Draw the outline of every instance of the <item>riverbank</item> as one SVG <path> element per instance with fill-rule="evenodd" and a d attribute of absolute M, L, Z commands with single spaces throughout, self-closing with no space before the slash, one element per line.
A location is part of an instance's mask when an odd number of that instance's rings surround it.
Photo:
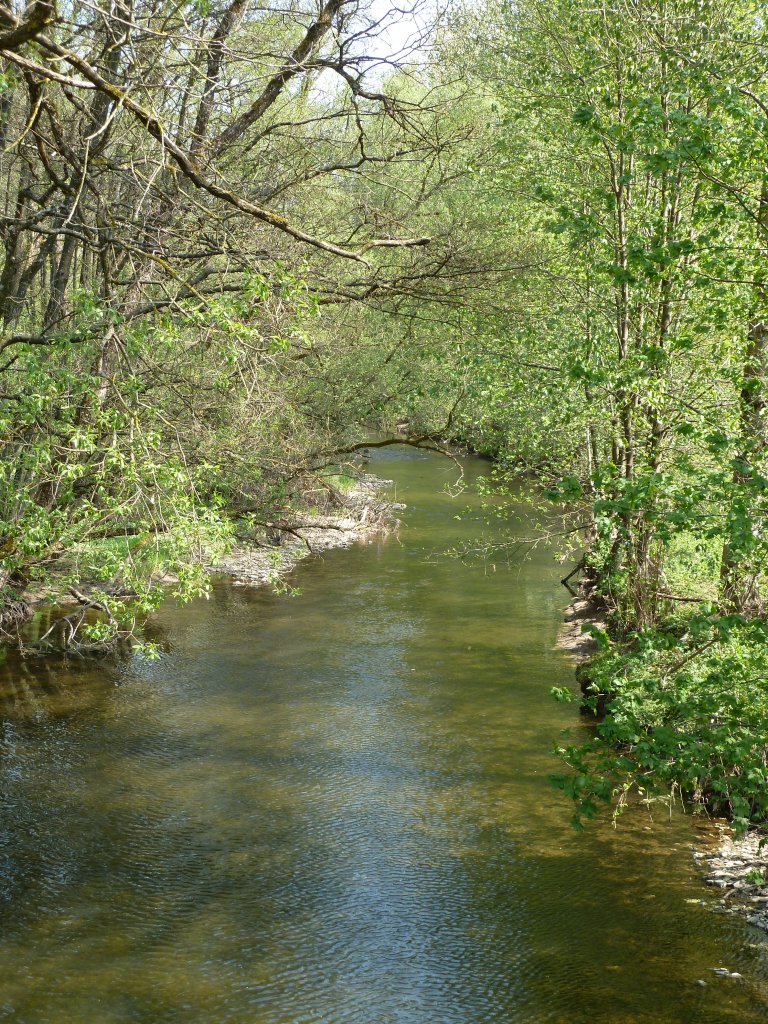
<path fill-rule="evenodd" d="M 319 507 L 291 511 L 276 520 L 247 526 L 229 551 L 204 567 L 209 574 L 230 577 L 235 586 L 273 586 L 279 589 L 287 588 L 285 578 L 297 563 L 308 556 L 338 547 L 346 547 L 390 532 L 398 527 L 397 511 L 406 506 L 389 500 L 382 491 L 391 482 L 363 473 L 348 489 L 332 491 Z M 92 624 L 104 616 L 111 622 L 116 611 L 112 601 L 129 603 L 138 595 L 117 578 L 109 583 L 73 572 L 72 560 L 61 559 L 44 585 L 28 591 L 9 608 L 5 627 L 0 621 L 0 640 L 31 650 L 39 641 L 39 628 L 30 648 L 29 631 L 35 632 L 35 622 L 43 622 L 45 651 L 76 647 L 79 652 L 105 649 L 101 641 L 74 644 L 75 634 L 83 624 Z M 154 587 L 173 588 L 179 581 L 175 575 L 154 574 L 149 582 Z M 52 627 L 56 635 L 47 640 Z"/>
<path fill-rule="evenodd" d="M 693 847 L 693 856 L 706 885 L 721 890 L 721 895 L 714 907 L 720 911 L 745 917 L 750 924 L 768 931 L 768 846 L 761 847 L 761 835 L 754 829 L 739 837 L 735 835 L 729 823 L 724 819 L 714 819 L 711 823 L 717 834 L 712 840 L 713 846 L 705 848 Z M 605 606 L 588 595 L 583 594 L 574 598 L 564 611 L 564 619 L 556 644 L 557 649 L 566 651 L 576 664 L 576 672 L 583 694 L 585 685 L 579 677 L 589 675 L 583 670 L 598 649 L 593 635 L 585 626 L 606 630 L 608 625 Z"/>
<path fill-rule="evenodd" d="M 213 573 L 231 577 L 234 586 L 284 585 L 284 579 L 296 564 L 308 556 L 335 548 L 346 547 L 389 533 L 400 525 L 394 513 L 405 508 L 403 504 L 390 501 L 380 493 L 391 482 L 366 473 L 357 480 L 354 488 L 342 494 L 340 508 L 326 514 L 298 513 L 291 517 L 290 525 L 272 527 L 259 541 L 239 544 L 207 568 Z"/>
<path fill-rule="evenodd" d="M 583 594 L 574 598 L 564 611 L 564 620 L 556 642 L 556 648 L 565 651 L 579 664 L 586 662 L 598 649 L 593 633 L 584 627 L 593 627 L 602 631 L 607 630 L 607 618 L 605 606 L 588 594 Z"/>
<path fill-rule="evenodd" d="M 723 822 L 720 827 L 726 833 L 713 850 L 695 850 L 693 855 L 707 885 L 720 890 L 722 894 L 716 904 L 717 909 L 725 913 L 743 916 L 751 924 L 768 932 L 768 846 L 761 847 L 761 837 L 755 830 L 740 837 L 733 836 L 727 823 Z"/>

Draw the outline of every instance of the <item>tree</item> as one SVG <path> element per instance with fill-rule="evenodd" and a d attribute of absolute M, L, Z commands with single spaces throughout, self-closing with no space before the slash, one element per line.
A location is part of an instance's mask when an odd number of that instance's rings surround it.
<path fill-rule="evenodd" d="M 624 800 L 625 787 L 695 794 L 744 821 L 766 816 L 757 785 L 766 761 L 765 737 L 756 724 L 767 705 L 761 666 L 766 565 L 764 200 L 766 60 L 763 17 L 755 6 L 703 2 L 583 4 L 575 0 L 545 5 L 532 0 L 499 11 L 492 27 L 465 16 L 482 39 L 478 70 L 499 99 L 500 157 L 492 188 L 505 199 L 509 217 L 528 224 L 541 239 L 543 263 L 525 284 L 529 301 L 521 316 L 481 332 L 476 350 L 486 386 L 474 392 L 474 424 L 492 427 L 493 443 L 514 472 L 532 468 L 552 482 L 547 495 L 568 513 L 586 548 L 583 558 L 595 594 L 609 604 L 610 631 L 584 677 L 588 708 L 608 707 L 594 742 L 563 751 L 574 772 L 562 781 L 585 814 L 594 813 L 596 797 Z"/>
<path fill-rule="evenodd" d="M 422 229 L 455 152 L 473 134 L 469 120 L 456 114 L 459 87 L 421 78 L 404 53 L 399 63 L 380 57 L 376 39 L 387 23 L 354 0 L 327 0 L 271 9 L 236 0 L 217 9 L 202 4 L 33 7 L 22 17 L 1 6 L 3 176 L 6 188 L 0 292 L 0 437 L 4 467 L 0 480 L 3 594 L 14 612 L 35 578 L 57 561 L 112 581 L 99 600 L 109 605 L 111 591 L 141 593 L 141 608 L 159 597 L 152 580 L 170 570 L 189 594 L 204 586 L 202 568 L 212 548 L 228 542 L 234 518 L 244 510 L 287 501 L 306 469 L 325 459 L 381 404 L 401 360 L 354 360 L 352 334 L 330 341 L 350 305 L 362 302 L 391 315 L 418 301 L 443 301 L 467 263 L 445 218 L 433 238 Z M 329 382 L 338 398 L 331 409 Z"/>

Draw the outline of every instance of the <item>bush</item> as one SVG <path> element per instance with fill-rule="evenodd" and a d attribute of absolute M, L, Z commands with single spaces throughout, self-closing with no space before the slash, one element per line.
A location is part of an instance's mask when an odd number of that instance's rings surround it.
<path fill-rule="evenodd" d="M 731 818 L 737 828 L 768 821 L 768 657 L 765 623 L 700 617 L 692 620 L 683 636 L 659 629 L 638 634 L 628 650 L 612 648 L 598 655 L 590 665 L 591 691 L 611 694 L 604 718 L 597 723 L 594 735 L 587 743 L 559 748 L 559 752 L 573 772 L 554 778 L 576 803 L 576 821 L 593 816 L 601 802 L 613 802 L 619 813 L 633 791 L 645 799 L 673 799 L 677 793 Z"/>

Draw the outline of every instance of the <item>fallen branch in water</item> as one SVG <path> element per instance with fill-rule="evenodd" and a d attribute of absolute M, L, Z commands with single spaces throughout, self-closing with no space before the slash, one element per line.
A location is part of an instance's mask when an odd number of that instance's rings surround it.
<path fill-rule="evenodd" d="M 106 614 L 109 623 L 113 625 L 115 620 L 109 607 L 104 603 L 90 598 L 73 586 L 69 586 L 68 591 L 79 603 L 87 608 L 92 608 Z"/>

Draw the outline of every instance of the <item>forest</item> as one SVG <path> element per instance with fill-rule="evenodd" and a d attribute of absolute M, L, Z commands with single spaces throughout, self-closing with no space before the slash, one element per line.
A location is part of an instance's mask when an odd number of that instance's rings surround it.
<path fill-rule="evenodd" d="M 10 642 L 49 581 L 86 588 L 103 613 L 68 641 L 98 650 L 129 634 L 171 589 L 181 601 L 206 592 L 211 558 L 260 525 L 289 530 L 297 509 L 334 499 L 333 476 L 368 438 L 395 439 L 401 423 L 410 442 L 462 444 L 493 459 L 496 485 L 532 495 L 544 535 L 576 563 L 582 587 L 608 616 L 608 629 L 593 628 L 597 654 L 579 670 L 588 710 L 607 710 L 586 741 L 562 746 L 559 784 L 575 802 L 577 824 L 608 803 L 618 814 L 632 796 L 696 799 L 742 828 L 768 822 L 768 31 L 763 6 L 748 0 L 565 0 L 440 4 L 410 0 L 403 9 L 364 0 L 34 2 L 0 8 L 0 166 L 4 195 L 0 241 L 0 575 L 3 628 Z"/>

